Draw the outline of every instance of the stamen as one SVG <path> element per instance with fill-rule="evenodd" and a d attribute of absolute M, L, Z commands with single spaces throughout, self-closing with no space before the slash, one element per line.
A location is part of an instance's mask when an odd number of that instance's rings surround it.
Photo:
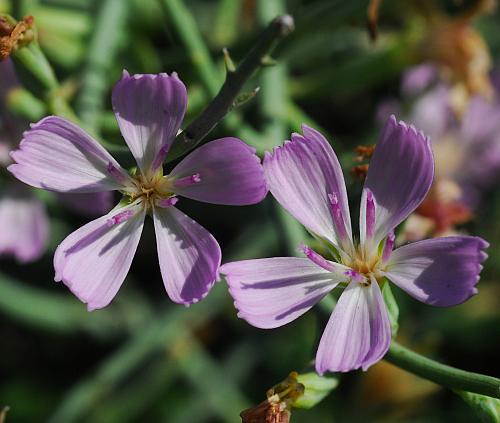
<path fill-rule="evenodd" d="M 175 180 L 173 185 L 177 188 L 183 188 L 201 182 L 201 178 L 199 173 L 196 173 L 196 174 Z"/>
<path fill-rule="evenodd" d="M 386 263 L 389 259 L 393 249 L 395 241 L 395 236 L 393 231 L 391 231 L 391 233 L 387 236 L 382 255 L 382 262 Z"/>
<path fill-rule="evenodd" d="M 124 184 L 127 180 L 127 176 L 124 174 L 115 166 L 110 162 L 108 162 L 107 169 L 108 173 L 112 176 L 118 181 Z"/>
<path fill-rule="evenodd" d="M 173 206 L 177 203 L 179 199 L 177 197 L 173 196 L 168 198 L 160 200 L 158 204 L 159 207 L 165 208 Z"/>
<path fill-rule="evenodd" d="M 369 239 L 373 238 L 374 234 L 375 226 L 375 203 L 374 198 L 372 192 L 368 189 L 366 189 L 366 212 L 365 216 L 366 220 L 366 238 Z"/>
<path fill-rule="evenodd" d="M 131 210 L 126 210 L 121 212 L 120 212 L 113 216 L 108 219 L 107 219 L 106 223 L 108 227 L 111 227 L 118 224 L 122 223 L 126 221 L 133 216 L 134 216 L 135 212 Z"/>
<path fill-rule="evenodd" d="M 336 193 L 328 194 L 331 207 L 331 212 L 335 229 L 337 234 L 341 241 L 345 241 L 348 237 L 341 209 L 340 208 L 338 198 Z"/>
<path fill-rule="evenodd" d="M 299 246 L 299 251 L 303 252 L 309 260 L 310 260 L 317 265 L 328 271 L 333 272 L 336 268 L 323 257 L 312 249 L 303 243 Z"/>
<path fill-rule="evenodd" d="M 153 172 L 160 168 L 162 166 L 163 162 L 165 159 L 169 150 L 169 146 L 167 145 L 163 145 L 158 152 L 152 163 L 152 170 Z"/>
<path fill-rule="evenodd" d="M 367 279 L 361 274 L 355 270 L 354 269 L 350 269 L 346 271 L 343 273 L 354 281 L 361 284 L 365 284 L 367 283 Z"/>

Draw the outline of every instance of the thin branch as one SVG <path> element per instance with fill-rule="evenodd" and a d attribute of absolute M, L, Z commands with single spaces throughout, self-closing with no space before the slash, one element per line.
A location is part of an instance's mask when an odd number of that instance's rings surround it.
<path fill-rule="evenodd" d="M 294 28 L 294 23 L 293 18 L 289 15 L 284 15 L 274 19 L 263 33 L 253 48 L 236 69 L 234 72 L 228 72 L 226 80 L 218 93 L 212 101 L 198 117 L 194 119 L 191 123 L 182 133 L 178 135 L 168 156 L 169 161 L 173 160 L 179 157 L 195 147 L 217 124 L 229 111 L 232 107 L 240 91 L 245 83 L 253 74 L 256 70 L 262 66 L 266 59 L 281 39 L 287 36 Z"/>
<path fill-rule="evenodd" d="M 500 398 L 500 379 L 476 373 L 466 371 L 442 364 L 419 354 L 404 347 L 393 340 L 389 350 L 383 359 L 407 371 L 443 386 L 453 389 L 458 389 L 495 398 Z"/>

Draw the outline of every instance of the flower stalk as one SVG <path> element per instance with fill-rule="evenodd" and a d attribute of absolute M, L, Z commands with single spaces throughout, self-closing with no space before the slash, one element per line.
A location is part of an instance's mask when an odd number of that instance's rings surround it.
<path fill-rule="evenodd" d="M 274 19 L 260 37 L 252 49 L 234 71 L 227 72 L 226 79 L 219 92 L 198 117 L 193 120 L 183 132 L 178 135 L 173 145 L 168 157 L 169 162 L 181 156 L 196 146 L 216 125 L 229 112 L 238 96 L 243 86 L 256 70 L 262 66 L 265 60 L 276 46 L 278 42 L 292 32 L 294 28 L 294 23 L 293 18 L 289 15 L 283 15 Z"/>
<path fill-rule="evenodd" d="M 461 370 L 438 362 L 412 351 L 393 340 L 389 349 L 384 359 L 390 363 L 407 371 L 445 387 L 452 389 L 456 389 L 484 395 L 495 398 L 500 398 L 500 379 L 493 377 L 472 372 Z"/>

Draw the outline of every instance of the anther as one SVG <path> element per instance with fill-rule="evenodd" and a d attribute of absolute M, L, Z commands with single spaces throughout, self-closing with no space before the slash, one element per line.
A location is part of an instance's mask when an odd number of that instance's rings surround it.
<path fill-rule="evenodd" d="M 366 211 L 365 215 L 366 223 L 366 235 L 367 239 L 371 239 L 374 235 L 375 225 L 375 211 L 376 213 L 375 205 L 375 201 L 372 192 L 368 189 L 366 189 Z"/>
<path fill-rule="evenodd" d="M 201 182 L 201 178 L 199 173 L 196 173 L 196 174 L 178 179 L 174 181 L 174 186 L 177 188 L 184 188 L 200 182 Z"/>
<path fill-rule="evenodd" d="M 361 284 L 367 284 L 367 279 L 360 273 L 353 269 L 350 269 L 346 271 L 345 270 L 344 274 L 354 281 Z"/>
<path fill-rule="evenodd" d="M 169 145 L 163 145 L 158 152 L 156 156 L 153 161 L 152 168 L 153 172 L 160 168 L 162 166 L 163 162 L 165 159 L 169 150 Z"/>
<path fill-rule="evenodd" d="M 395 236 L 393 231 L 391 231 L 391 233 L 387 236 L 382 255 L 382 262 L 386 263 L 389 259 L 393 249 L 395 241 Z"/>
<path fill-rule="evenodd" d="M 335 269 L 334 265 L 332 264 L 327 260 L 319 254 L 309 247 L 302 243 L 299 247 L 299 251 L 303 252 L 309 260 L 310 260 L 317 265 L 328 271 L 333 272 Z"/>
<path fill-rule="evenodd" d="M 118 181 L 124 184 L 127 180 L 127 176 L 123 173 L 115 166 L 110 162 L 108 162 L 107 167 L 107 169 L 108 173 Z"/>
<path fill-rule="evenodd" d="M 168 198 L 160 200 L 158 203 L 158 206 L 163 208 L 167 208 L 173 206 L 178 203 L 178 198 L 174 196 Z"/>
<path fill-rule="evenodd" d="M 106 222 L 107 226 L 111 227 L 113 226 L 124 222 L 131 218 L 135 214 L 134 211 L 130 210 L 125 210 L 109 218 Z"/>
<path fill-rule="evenodd" d="M 331 213 L 333 220 L 334 226 L 337 234 L 342 242 L 348 238 L 344 220 L 342 214 L 339 203 L 338 198 L 336 193 L 332 193 L 328 195 L 330 203 L 331 209 Z"/>

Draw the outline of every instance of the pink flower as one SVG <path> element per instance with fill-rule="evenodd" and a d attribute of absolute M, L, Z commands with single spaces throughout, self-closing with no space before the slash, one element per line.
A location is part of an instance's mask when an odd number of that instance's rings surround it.
<path fill-rule="evenodd" d="M 47 244 L 49 232 L 49 223 L 43 203 L 38 200 L 29 189 L 21 184 L 10 182 L 0 197 L 0 247 L 0 256 L 9 255 L 14 256 L 19 262 L 25 263 L 37 260 L 44 252 Z"/>
<path fill-rule="evenodd" d="M 221 257 L 220 246 L 209 232 L 175 207 L 179 195 L 201 201 L 218 204 L 239 205 L 256 203 L 263 199 L 267 191 L 260 162 L 253 150 L 237 138 L 223 138 L 206 144 L 191 153 L 168 174 L 163 176 L 162 163 L 179 129 L 185 113 L 187 102 L 186 88 L 176 75 L 130 75 L 125 72 L 113 90 L 112 101 L 114 111 L 123 136 L 137 162 L 138 170 L 133 176 L 126 172 L 100 144 L 80 128 L 67 120 L 53 116 L 43 119 L 26 132 L 18 150 L 11 154 L 16 163 L 8 168 L 18 179 L 32 186 L 65 193 L 91 193 L 117 190 L 124 195 L 124 200 L 109 213 L 91 222 L 69 235 L 57 248 L 54 259 L 56 281 L 63 281 L 79 299 L 87 304 L 89 310 L 105 307 L 113 299 L 128 273 L 140 239 L 146 214 L 153 215 L 160 268 L 167 293 L 174 302 L 189 305 L 205 297 L 215 281 Z"/>
<path fill-rule="evenodd" d="M 265 156 L 264 171 L 270 190 L 280 204 L 330 249 L 335 261 L 327 260 L 308 247 L 301 247 L 307 258 L 292 258 L 284 257 L 242 261 L 222 265 L 221 272 L 226 278 L 240 316 L 258 328 L 275 328 L 290 322 L 310 309 L 337 286 L 345 286 L 321 339 L 316 358 L 316 371 L 321 374 L 327 371 L 345 372 L 361 367 L 365 370 L 384 356 L 391 342 L 391 329 L 387 309 L 379 287 L 388 279 L 418 300 L 435 306 L 449 306 L 461 303 L 475 294 L 482 261 L 487 257 L 483 251 L 489 244 L 477 237 L 451 237 L 430 239 L 403 246 L 394 250 L 394 230 L 423 200 L 432 182 L 433 174 L 433 160 L 428 138 L 411 126 L 398 123 L 392 115 L 386 124 L 372 157 L 361 200 L 359 243 L 353 239 L 345 183 L 338 160 L 328 141 L 318 131 L 303 125 L 303 135 L 292 134 L 292 139 Z"/>

